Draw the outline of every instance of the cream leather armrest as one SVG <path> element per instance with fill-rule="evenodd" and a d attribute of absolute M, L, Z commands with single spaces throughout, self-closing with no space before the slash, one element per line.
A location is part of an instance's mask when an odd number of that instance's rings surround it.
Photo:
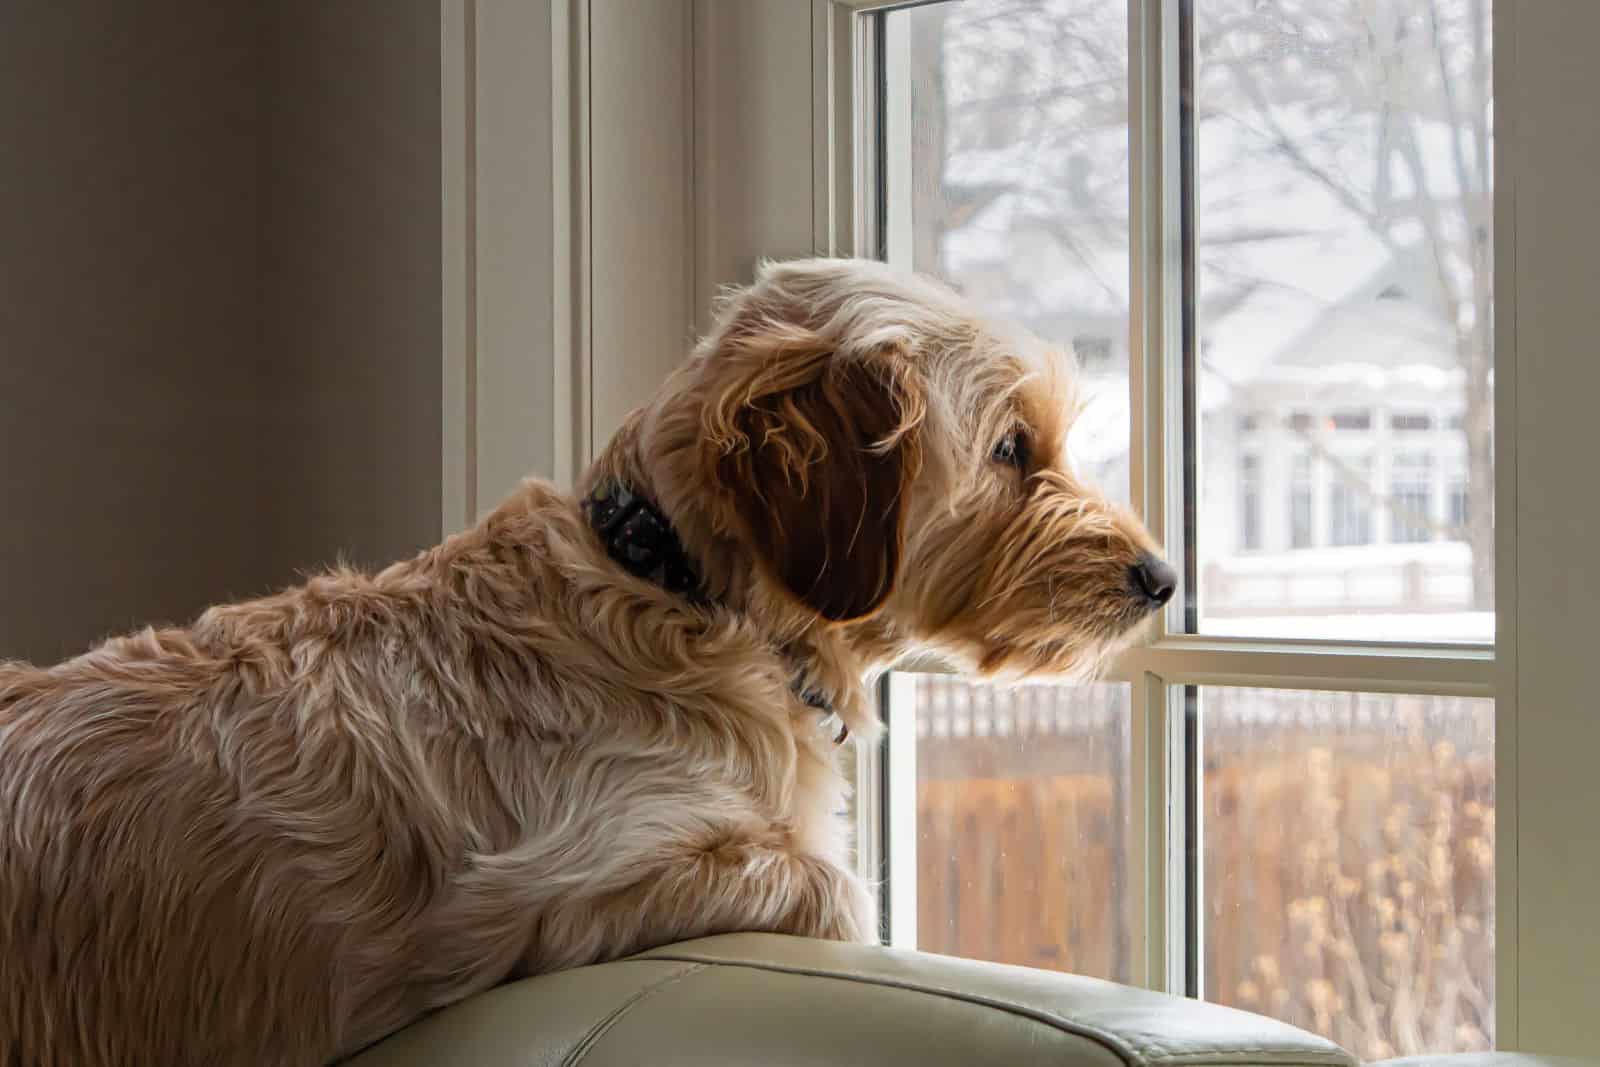
<path fill-rule="evenodd" d="M 1283 1024 L 1234 1010 L 1081 977 L 896 950 L 757 934 L 738 934 L 680 943 L 630 959 L 517 982 L 464 1002 L 410 1027 L 352 1060 L 354 1067 L 417 1067 L 434 1064 L 486 1067 L 636 1067 L 643 1065 L 830 1067 L 850 1064 L 916 1067 L 1049 1064 L 1088 1067 L 1181 1067 L 1185 1065 L 1352 1067 L 1354 1058 L 1331 1043 Z"/>

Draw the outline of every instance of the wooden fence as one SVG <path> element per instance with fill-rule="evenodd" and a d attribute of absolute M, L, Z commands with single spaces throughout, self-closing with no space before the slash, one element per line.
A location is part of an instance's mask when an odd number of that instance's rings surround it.
<path fill-rule="evenodd" d="M 1328 1035 L 1367 1059 L 1418 1052 L 1485 1048 L 1493 1041 L 1493 710 L 1485 701 L 1207 690 L 1204 717 L 1204 980 L 1206 997 L 1275 1016 Z M 1126 692 L 1115 686 L 994 693 L 945 679 L 918 679 L 918 944 L 929 950 L 1127 980 L 1132 951 L 1131 910 L 1136 902 L 1125 872 L 1129 849 Z"/>

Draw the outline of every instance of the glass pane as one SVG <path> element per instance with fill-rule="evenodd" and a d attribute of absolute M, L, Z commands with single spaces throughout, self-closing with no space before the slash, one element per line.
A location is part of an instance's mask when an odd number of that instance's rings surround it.
<path fill-rule="evenodd" d="M 1024 0 L 995 4 L 934 4 L 887 16 L 886 168 L 884 206 L 889 260 L 940 277 L 993 314 L 1021 324 L 1075 356 L 1087 404 L 1068 441 L 1079 471 L 1119 502 L 1129 497 L 1128 276 L 1128 72 L 1126 3 L 1099 0 Z"/>
<path fill-rule="evenodd" d="M 947 676 L 916 675 L 917 948 L 935 952 L 1129 981 L 1132 960 L 1131 917 L 1135 901 L 1126 870 L 1133 842 L 1129 798 L 1129 689 L 1126 685 L 1032 686 L 1004 690 Z"/>
<path fill-rule="evenodd" d="M 1408 641 L 1493 641 L 1490 3 L 1485 0 L 1383 0 L 1325 5 L 1294 0 L 1200 0 L 1195 4 L 1198 392 L 1201 475 L 1197 521 L 1201 630 L 1213 634 Z"/>
<path fill-rule="evenodd" d="M 1328 1036 L 1367 1061 L 1419 1053 L 1492 1048 L 1494 1032 L 1495 842 L 1494 702 L 1476 699 L 1203 687 L 1200 692 L 1203 746 L 1204 993 L 1208 999 L 1270 1015 Z"/>

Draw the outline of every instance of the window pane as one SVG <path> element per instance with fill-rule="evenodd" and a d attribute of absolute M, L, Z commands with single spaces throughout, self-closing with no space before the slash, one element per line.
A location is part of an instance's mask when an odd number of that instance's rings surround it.
<path fill-rule="evenodd" d="M 1197 516 L 1201 628 L 1203 632 L 1280 637 L 1488 641 L 1493 639 L 1490 108 L 1489 4 L 1483 0 L 1394 0 L 1328 5 L 1272 0 L 1197 0 L 1195 5 L 1197 290 L 1200 346 L 1198 396 L 1203 484 Z M 1245 449 L 1263 458 L 1253 473 L 1239 459 Z M 1260 523 L 1238 503 L 1258 496 Z M 1247 413 L 1253 432 L 1239 432 Z"/>
<path fill-rule="evenodd" d="M 1491 1048 L 1494 1020 L 1494 854 L 1495 850 L 1494 705 L 1491 700 L 1203 687 L 1204 992 L 1208 999 L 1277 1017 L 1325 1035 L 1369 1061 L 1406 1054 Z"/>
<path fill-rule="evenodd" d="M 1136 900 L 1126 872 L 1132 840 L 1129 797 L 1129 690 L 1126 685 L 1032 686 L 1004 690 L 947 676 L 916 675 L 917 948 L 930 951 L 1128 981 L 1132 970 L 1131 917 Z"/>
<path fill-rule="evenodd" d="M 933 4 L 887 15 L 884 124 L 887 155 L 881 203 L 889 260 L 941 278 L 993 315 L 1019 322 L 1075 359 L 1086 404 L 1069 440 L 1073 461 L 1111 497 L 1126 502 L 1129 494 L 1127 8 L 1104 0 L 1021 0 L 998 12 L 983 5 Z M 919 675 L 895 692 L 915 694 L 917 768 L 915 784 L 917 942 L 925 950 L 1127 980 L 1131 973 L 1131 896 L 1124 872 L 1129 850 L 1128 689 L 1122 685 L 1002 689 L 943 676 Z M 890 782 L 890 805 L 912 782 Z"/>
<path fill-rule="evenodd" d="M 1068 441 L 1079 471 L 1119 502 L 1129 497 L 1128 277 L 1128 76 L 1126 3 L 1099 0 L 1020 0 L 998 9 L 988 4 L 935 4 L 889 14 L 885 127 L 888 158 L 883 205 L 890 261 L 941 277 L 991 313 L 1019 323 L 1076 357 L 1086 405 Z"/>

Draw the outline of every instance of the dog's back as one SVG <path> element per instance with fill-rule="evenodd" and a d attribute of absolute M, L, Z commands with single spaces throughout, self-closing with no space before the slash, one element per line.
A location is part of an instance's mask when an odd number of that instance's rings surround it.
<path fill-rule="evenodd" d="M 238 683 L 230 667 L 200 654 L 181 633 L 146 631 L 48 670 L 9 664 L 0 675 L 0 1011 L 0 1062 L 38 1064 L 230 1062 L 258 1054 L 270 1063 L 265 1040 L 253 1048 L 195 1046 L 200 1034 L 255 1043 L 250 1020 L 291 1017 L 313 1031 L 327 1015 L 325 1006 L 306 1002 L 290 1013 L 262 1010 L 276 991 L 262 981 L 261 958 L 269 949 L 248 905 L 251 872 L 241 861 L 240 838 L 247 818 L 237 788 L 223 788 L 222 763 L 256 758 L 243 749 L 229 753 L 204 718 L 231 716 L 229 689 Z M 310 937 L 300 951 L 310 966 L 318 947 Z"/>
<path fill-rule="evenodd" d="M 391 937 L 429 889 L 427 846 L 394 782 L 369 771 L 349 732 L 318 712 L 314 686 L 273 687 L 274 666 L 258 656 L 282 657 L 286 646 L 263 640 L 255 656 L 240 642 L 208 650 L 188 630 L 144 631 L 47 670 L 16 663 L 0 666 L 0 1064 L 321 1063 L 350 1040 L 338 1027 L 363 1009 L 335 999 L 361 989 L 359 944 L 392 960 L 401 949 Z M 416 1010 L 397 1004 L 371 1012 L 408 1016 Z"/>

